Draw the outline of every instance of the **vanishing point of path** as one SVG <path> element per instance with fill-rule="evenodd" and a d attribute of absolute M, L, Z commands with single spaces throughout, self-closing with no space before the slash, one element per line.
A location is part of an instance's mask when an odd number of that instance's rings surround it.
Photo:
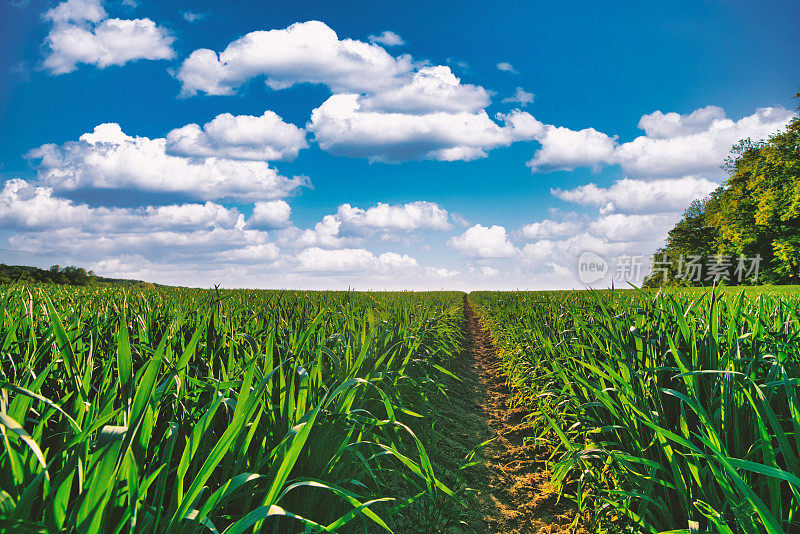
<path fill-rule="evenodd" d="M 546 468 L 547 452 L 533 443 L 533 432 L 524 418 L 530 412 L 523 408 L 509 409 L 510 390 L 492 341 L 479 322 L 475 312 L 465 296 L 464 300 L 465 328 L 465 349 L 452 370 L 462 381 L 449 380 L 447 405 L 440 407 L 441 422 L 438 429 L 443 438 L 437 449 L 448 452 L 433 460 L 452 470 L 475 444 L 494 438 L 476 457 L 485 461 L 484 465 L 466 469 L 466 484 L 477 491 L 470 500 L 473 508 L 466 519 L 472 532 L 478 533 L 529 534 L 570 532 L 574 513 L 566 500 L 557 503 L 557 495 L 549 482 L 550 475 Z M 586 534 L 586 530 L 579 528 L 576 532 Z"/>

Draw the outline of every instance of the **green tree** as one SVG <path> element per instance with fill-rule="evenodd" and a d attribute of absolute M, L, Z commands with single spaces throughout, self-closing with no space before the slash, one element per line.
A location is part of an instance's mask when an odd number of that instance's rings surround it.
<path fill-rule="evenodd" d="M 645 281 L 645 285 L 652 287 L 663 285 L 688 285 L 688 281 L 680 276 L 679 270 L 690 257 L 699 255 L 701 263 L 705 263 L 709 257 L 716 253 L 715 244 L 719 237 L 718 228 L 709 222 L 710 216 L 714 213 L 723 189 L 719 188 L 707 198 L 695 200 L 684 213 L 683 217 L 668 234 L 666 245 L 657 251 L 654 259 L 668 269 L 665 276 L 663 271 L 656 273 Z"/>
<path fill-rule="evenodd" d="M 683 283 L 678 276 L 676 264 L 681 256 L 698 255 L 706 259 L 715 255 L 744 256 L 750 258 L 761 257 L 760 281 L 771 283 L 800 283 L 800 119 L 794 118 L 785 130 L 761 141 L 744 140 L 733 147 L 732 153 L 723 166 L 730 175 L 725 184 L 706 199 L 694 202 L 685 213 L 683 218 L 669 233 L 666 245 L 656 253 L 659 261 L 665 254 L 671 264 L 668 273 L 656 272 L 644 284 L 648 286 Z M 800 90 L 796 96 L 800 102 Z"/>
<path fill-rule="evenodd" d="M 748 139 L 733 148 L 738 157 L 729 159 L 726 166 L 730 173 L 725 192 L 721 199 L 721 208 L 715 217 L 714 223 L 720 230 L 719 250 L 723 253 L 742 254 L 748 256 L 760 255 L 765 261 L 765 281 L 780 283 L 797 283 L 800 279 L 800 119 L 794 118 L 785 131 L 779 133 L 762 142 L 754 143 Z"/>

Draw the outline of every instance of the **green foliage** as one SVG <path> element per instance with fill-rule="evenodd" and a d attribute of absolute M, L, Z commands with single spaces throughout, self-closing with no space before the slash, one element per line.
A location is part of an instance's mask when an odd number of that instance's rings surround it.
<path fill-rule="evenodd" d="M 94 272 L 88 271 L 81 267 L 72 266 L 62 267 L 58 265 L 52 266 L 47 270 L 26 266 L 12 266 L 4 264 L 0 264 L 0 284 L 10 284 L 18 281 L 29 282 L 46 282 L 64 285 L 84 286 L 95 281 L 97 278 Z"/>
<path fill-rule="evenodd" d="M 657 293 L 645 290 L 523 293 L 480 292 L 469 294 L 500 348 L 504 366 L 517 390 L 517 399 L 534 409 L 542 442 L 551 445 L 553 478 L 601 532 L 718 532 L 722 533 L 797 532 L 800 527 L 800 413 L 797 390 L 800 365 L 800 293 L 797 287 L 774 294 L 754 294 L 755 288 L 709 292 L 693 289 Z"/>
<path fill-rule="evenodd" d="M 785 131 L 776 134 L 766 140 L 756 142 L 746 139 L 733 148 L 734 157 L 728 159 L 724 166 L 730 175 L 724 187 L 717 190 L 707 199 L 694 203 L 686 212 L 683 218 L 669 233 L 666 245 L 656 253 L 657 260 L 666 255 L 671 265 L 669 274 L 656 273 L 644 284 L 651 287 L 685 283 L 677 276 L 676 267 L 681 257 L 700 256 L 704 262 L 713 255 L 744 256 L 750 258 L 758 257 L 762 259 L 759 280 L 768 283 L 800 283 L 800 119 L 794 118 Z M 728 275 L 729 283 L 737 279 L 733 272 L 736 261 Z"/>
<path fill-rule="evenodd" d="M 0 288 L 0 531 L 108 533 L 217 532 L 298 532 L 390 530 L 393 523 L 412 524 L 435 502 L 458 508 L 461 501 L 431 467 L 426 451 L 432 430 L 428 397 L 436 393 L 442 367 L 460 350 L 462 294 L 241 291 L 213 291 L 164 288 L 125 290 L 115 287 L 48 286 Z M 395 501 L 401 487 L 423 488 Z"/>

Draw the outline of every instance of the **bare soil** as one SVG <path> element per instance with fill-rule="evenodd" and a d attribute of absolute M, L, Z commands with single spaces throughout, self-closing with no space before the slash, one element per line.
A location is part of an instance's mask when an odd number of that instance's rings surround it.
<path fill-rule="evenodd" d="M 575 511 L 568 500 L 561 499 L 551 484 L 546 464 L 547 452 L 533 442 L 533 432 L 526 420 L 529 411 L 523 408 L 509 409 L 511 391 L 492 340 L 481 324 L 466 296 L 464 302 L 465 326 L 465 350 L 451 371 L 462 380 L 448 382 L 447 406 L 440 406 L 437 430 L 441 440 L 434 449 L 434 462 L 452 473 L 460 461 L 475 444 L 494 438 L 476 457 L 484 460 L 484 465 L 466 469 L 466 484 L 475 490 L 470 497 L 471 507 L 465 518 L 469 530 L 478 534 L 499 533 L 508 534 L 575 533 L 589 534 L 579 522 L 576 530 L 571 529 Z"/>

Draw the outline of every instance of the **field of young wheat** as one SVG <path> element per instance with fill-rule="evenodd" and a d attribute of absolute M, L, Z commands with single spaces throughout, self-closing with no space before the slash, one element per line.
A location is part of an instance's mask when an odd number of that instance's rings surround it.
<path fill-rule="evenodd" d="M 539 430 L 538 439 L 550 443 L 554 478 L 598 531 L 663 532 L 797 532 L 800 527 L 800 412 L 797 389 L 800 360 L 800 299 L 795 287 L 762 293 L 753 287 L 746 291 L 731 289 L 704 292 L 696 289 L 668 294 L 641 291 L 480 292 L 469 295 L 495 340 L 505 369 L 517 389 L 517 401 L 531 408 L 531 421 Z"/>
<path fill-rule="evenodd" d="M 430 432 L 430 395 L 459 347 L 462 295 L 447 293 L 396 293 L 221 291 L 175 289 L 121 290 L 116 288 L 35 286 L 0 289 L 0 427 L 3 445 L 0 449 L 0 530 L 15 532 L 314 532 L 371 527 L 389 531 L 389 524 L 434 524 L 442 519 L 430 515 L 451 506 L 458 497 L 434 472 L 425 450 Z"/>
<path fill-rule="evenodd" d="M 475 366 L 466 351 L 462 293 L 382 293 L 263 291 L 15 285 L 0 288 L 0 532 L 160 533 L 334 532 L 465 532 L 482 530 L 463 521 L 469 492 L 460 478 L 436 465 L 440 410 L 458 360 Z M 514 409 L 526 408 L 533 435 L 527 438 L 542 446 L 563 499 L 574 501 L 576 522 L 597 532 L 796 532 L 800 527 L 800 410 L 797 387 L 800 364 L 800 291 L 727 288 L 660 293 L 645 291 L 475 292 L 467 297 L 497 346 L 497 356 L 512 386 Z M 474 449 L 460 465 L 476 465 Z"/>

